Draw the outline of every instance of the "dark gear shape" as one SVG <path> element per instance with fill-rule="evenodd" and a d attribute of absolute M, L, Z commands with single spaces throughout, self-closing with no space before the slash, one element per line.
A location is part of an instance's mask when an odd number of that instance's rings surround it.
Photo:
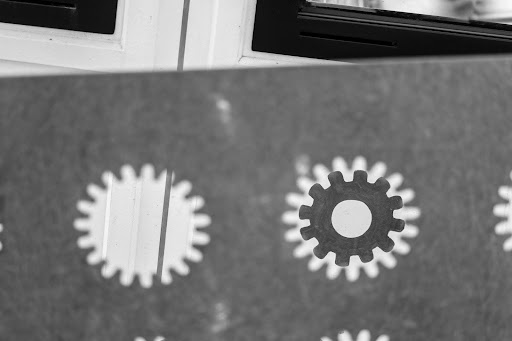
<path fill-rule="evenodd" d="M 386 179 L 381 177 L 373 184 L 367 182 L 367 172 L 358 169 L 354 174 L 353 182 L 345 182 L 342 173 L 338 171 L 330 173 L 328 177 L 331 186 L 325 190 L 320 184 L 314 184 L 308 194 L 314 199 L 313 206 L 301 206 L 299 212 L 299 219 L 310 219 L 310 226 L 304 227 L 300 231 L 304 241 L 315 237 L 319 243 L 313 251 L 318 258 L 323 259 L 330 251 L 336 254 L 335 263 L 339 266 L 348 266 L 352 255 L 358 255 L 362 262 L 366 263 L 373 260 L 373 249 L 377 247 L 388 253 L 394 246 L 394 242 L 388 235 L 389 231 L 401 232 L 405 225 L 404 220 L 393 218 L 393 211 L 402 208 L 403 204 L 400 196 L 387 197 L 387 192 L 391 186 Z M 371 225 L 363 235 L 355 238 L 348 238 L 341 235 L 334 228 L 332 222 L 333 209 L 341 202 L 346 200 L 359 200 L 367 205 L 372 215 Z"/>

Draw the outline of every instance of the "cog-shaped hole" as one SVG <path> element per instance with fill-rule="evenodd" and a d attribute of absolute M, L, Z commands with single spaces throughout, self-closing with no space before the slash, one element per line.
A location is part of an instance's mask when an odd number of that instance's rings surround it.
<path fill-rule="evenodd" d="M 354 282 L 361 278 L 361 274 L 365 273 L 369 278 L 376 278 L 381 272 L 379 265 L 386 270 L 396 268 L 398 260 L 397 255 L 407 255 L 411 249 L 407 239 L 416 238 L 421 230 L 414 222 L 421 216 L 421 209 L 411 203 L 415 197 L 415 191 L 410 188 L 402 188 L 404 177 L 399 173 L 388 173 L 387 165 L 381 161 L 370 165 L 363 156 L 357 156 L 351 163 L 339 156 L 334 158 L 330 167 L 322 164 L 310 165 L 309 157 L 303 155 L 298 158 L 296 164 L 298 175 L 297 182 L 298 192 L 291 192 L 286 194 L 286 202 L 290 205 L 290 209 L 284 212 L 281 220 L 290 227 L 285 234 L 286 241 L 293 243 L 298 243 L 293 253 L 296 258 L 309 258 L 308 267 L 309 271 L 318 271 L 325 266 L 326 275 L 328 279 L 333 280 L 344 274 L 348 282 Z M 363 263 L 358 256 L 352 256 L 348 267 L 342 268 L 335 263 L 335 255 L 332 251 L 323 260 L 315 256 L 314 249 L 318 243 L 317 239 L 304 240 L 301 233 L 301 229 L 310 225 L 309 221 L 300 219 L 299 212 L 301 205 L 313 206 L 313 198 L 309 195 L 309 191 L 314 184 L 319 183 L 323 188 L 327 188 L 331 185 L 327 175 L 333 171 L 340 171 L 343 175 L 344 180 L 348 182 L 353 180 L 353 175 L 356 170 L 363 170 L 368 172 L 368 183 L 373 183 L 382 176 L 390 183 L 390 188 L 387 193 L 388 197 L 397 195 L 402 196 L 404 207 L 393 212 L 394 218 L 406 220 L 406 225 L 402 232 L 390 232 L 389 237 L 394 241 L 395 245 L 392 251 L 387 253 L 378 248 L 374 249 L 374 258 L 371 262 Z"/>
<path fill-rule="evenodd" d="M 190 272 L 186 260 L 197 262 L 202 261 L 202 254 L 195 246 L 208 244 L 210 235 L 200 230 L 210 224 L 210 216 L 197 212 L 204 206 L 204 199 L 199 196 L 188 197 L 193 185 L 187 181 L 175 181 L 175 173 L 164 170 L 160 175 L 155 175 L 154 167 L 150 165 L 143 166 L 139 176 L 131 166 L 125 165 L 121 169 L 119 180 L 112 172 L 105 172 L 102 176 L 104 187 L 92 184 L 87 187 L 87 191 L 92 201 L 83 200 L 78 202 L 77 208 L 85 217 L 76 219 L 74 224 L 76 229 L 87 233 L 79 238 L 78 245 L 83 248 L 93 248 L 87 258 L 88 263 L 93 265 L 105 261 L 102 271 L 103 277 L 110 278 L 120 271 L 120 280 L 123 285 L 131 285 L 137 276 L 142 287 L 151 287 L 155 275 L 164 285 L 172 282 L 171 270 L 180 275 L 186 275 Z"/>
<path fill-rule="evenodd" d="M 364 202 L 356 200 L 344 200 L 336 205 L 331 216 L 331 220 L 334 228 L 338 234 L 347 238 L 356 238 L 364 234 L 370 227 L 372 220 L 372 215 L 370 210 Z"/>

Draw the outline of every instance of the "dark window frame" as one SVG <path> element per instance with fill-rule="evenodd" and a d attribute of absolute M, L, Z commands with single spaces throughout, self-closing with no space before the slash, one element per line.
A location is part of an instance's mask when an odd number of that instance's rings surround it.
<path fill-rule="evenodd" d="M 386 57 L 493 54 L 512 53 L 512 26 L 502 24 L 468 21 L 387 11 L 358 9 L 341 6 L 337 8 L 311 4 L 304 0 L 257 0 L 256 12 L 252 48 L 255 51 L 321 59 L 340 60 Z"/>
<path fill-rule="evenodd" d="M 52 28 L 93 33 L 104 34 L 114 34 L 115 29 L 118 0 L 0 0 L 0 22 L 32 26 Z"/>

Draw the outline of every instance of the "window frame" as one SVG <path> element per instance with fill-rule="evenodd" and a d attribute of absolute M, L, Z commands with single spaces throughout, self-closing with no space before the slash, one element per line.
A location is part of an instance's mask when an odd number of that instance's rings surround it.
<path fill-rule="evenodd" d="M 501 24 L 459 20 L 421 15 L 378 10 L 359 9 L 340 6 L 335 8 L 317 4 L 311 4 L 305 0 L 257 0 L 252 49 L 255 51 L 311 58 L 334 60 L 347 60 L 365 58 L 423 56 L 493 54 L 512 53 L 512 26 Z"/>
<path fill-rule="evenodd" d="M 102 34 L 113 34 L 115 30 L 118 0 L 35 0 L 31 1 L 23 0 L 0 0 L 0 22 L 12 24 L 28 25 L 33 26 L 68 30 Z"/>

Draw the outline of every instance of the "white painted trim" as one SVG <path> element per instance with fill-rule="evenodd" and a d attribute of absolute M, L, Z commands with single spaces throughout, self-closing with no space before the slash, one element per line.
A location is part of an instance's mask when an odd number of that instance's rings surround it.
<path fill-rule="evenodd" d="M 213 0 L 206 3 L 191 0 L 184 69 L 224 68 L 228 67 L 301 65 L 308 64 L 325 64 L 340 63 L 329 61 L 258 52 L 252 50 L 252 40 L 257 0 Z"/>
<path fill-rule="evenodd" d="M 147 70 L 160 69 L 175 69 L 177 64 L 177 55 L 182 16 L 183 0 L 120 0 L 119 4 L 115 31 L 114 35 L 106 35 L 0 23 L 0 60 L 14 61 L 19 62 L 93 71 Z"/>
<path fill-rule="evenodd" d="M 158 11 L 158 27 L 156 32 L 154 66 L 155 70 L 176 70 L 178 66 L 178 55 L 180 46 L 181 30 L 183 15 L 184 0 L 160 0 L 160 5 Z"/>
<path fill-rule="evenodd" d="M 11 77 L 48 75 L 50 74 L 54 75 L 65 74 L 74 74 L 90 72 L 92 71 L 87 71 L 75 69 L 44 65 L 40 64 L 19 62 L 11 61 L 0 60 L 0 77 Z"/>
<path fill-rule="evenodd" d="M 251 51 L 250 56 L 242 56 L 235 66 L 240 67 L 269 67 L 276 66 L 283 67 L 287 66 L 314 65 L 319 65 L 340 64 L 340 62 L 329 61 L 323 60 L 303 58 L 298 57 L 281 55 L 273 54 L 262 53 Z"/>
<path fill-rule="evenodd" d="M 213 54 L 214 42 L 216 38 L 216 31 L 213 18 L 215 13 L 219 13 L 217 9 L 219 0 L 201 1 L 190 0 L 188 23 L 184 54 L 184 60 L 183 69 L 188 69 L 209 68 L 209 56 Z"/>

